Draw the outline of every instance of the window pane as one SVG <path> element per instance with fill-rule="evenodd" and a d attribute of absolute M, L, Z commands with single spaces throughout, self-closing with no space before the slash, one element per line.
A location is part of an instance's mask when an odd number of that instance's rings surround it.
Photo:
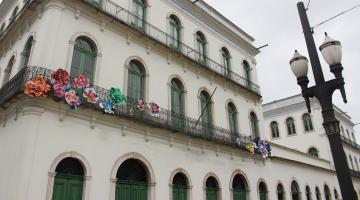
<path fill-rule="evenodd" d="M 82 73 L 88 77 L 91 82 L 93 82 L 93 72 L 94 60 L 93 56 L 89 55 L 86 55 L 85 53 L 84 58 L 83 69 Z"/>
<path fill-rule="evenodd" d="M 70 76 L 74 77 L 80 73 L 80 69 L 81 57 L 81 52 L 76 48 L 75 47 L 72 59 L 72 63 L 71 67 Z"/>

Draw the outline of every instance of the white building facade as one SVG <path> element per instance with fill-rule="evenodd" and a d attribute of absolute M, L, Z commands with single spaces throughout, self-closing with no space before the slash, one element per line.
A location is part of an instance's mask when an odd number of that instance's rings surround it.
<path fill-rule="evenodd" d="M 264 129 L 260 90 L 258 86 L 257 69 L 255 57 L 259 52 L 252 44 L 254 39 L 232 23 L 203 1 L 193 4 L 189 1 L 161 0 L 26 0 L 4 0 L 0 5 L 0 106 L 0 161 L 0 199 L 93 200 L 101 199 L 120 200 L 157 200 L 174 199 L 178 200 L 303 199 L 319 195 L 324 199 L 333 199 L 341 194 L 330 158 L 314 157 L 278 144 L 273 144 L 271 158 L 264 159 L 258 154 L 252 155 L 246 148 L 256 137 L 267 138 L 268 130 Z M 82 104 L 70 107 L 68 99 L 56 97 L 53 73 L 61 67 L 71 75 L 71 80 L 79 74 L 86 75 L 98 98 L 96 102 L 90 102 L 81 97 Z M 30 88 L 29 83 L 39 77 L 52 87 L 50 91 L 43 87 Z M 110 87 L 115 89 L 119 102 L 115 105 Z M 114 105 L 105 113 L 103 109 L 110 100 Z M 47 93 L 47 97 L 28 97 L 38 95 L 38 91 Z M 305 193 L 307 187 L 312 193 Z"/>

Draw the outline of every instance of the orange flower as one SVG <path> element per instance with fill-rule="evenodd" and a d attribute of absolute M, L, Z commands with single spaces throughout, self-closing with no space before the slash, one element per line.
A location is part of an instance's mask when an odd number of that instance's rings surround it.
<path fill-rule="evenodd" d="M 42 77 L 38 77 L 33 80 L 31 80 L 27 81 L 24 87 L 24 93 L 29 96 L 41 97 L 42 96 L 46 97 L 48 93 L 51 89 L 51 86 L 45 82 L 44 78 Z"/>

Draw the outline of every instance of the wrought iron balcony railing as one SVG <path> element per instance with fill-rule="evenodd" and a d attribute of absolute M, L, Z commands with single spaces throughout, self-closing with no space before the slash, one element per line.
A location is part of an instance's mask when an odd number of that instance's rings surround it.
<path fill-rule="evenodd" d="M 341 140 L 347 144 L 351 146 L 360 150 L 360 145 L 353 141 L 347 138 L 342 135 L 341 136 Z"/>
<path fill-rule="evenodd" d="M 159 112 L 155 115 L 152 112 L 149 106 L 145 102 L 145 110 L 141 111 L 137 110 L 138 101 L 127 98 L 126 104 L 113 107 L 115 115 L 149 125 L 158 128 L 162 128 L 183 134 L 224 144 L 238 147 L 245 150 L 245 145 L 254 141 L 254 137 L 232 132 L 223 128 L 214 125 L 201 122 L 196 125 L 197 120 L 183 115 L 176 114 L 164 108 L 159 108 Z M 23 93 L 24 84 L 29 80 L 35 79 L 37 77 L 43 77 L 49 84 L 51 81 L 51 76 L 54 71 L 40 67 L 28 67 L 23 69 L 6 84 L 0 89 L 0 106 L 5 106 L 9 99 Z M 108 90 L 94 85 L 93 87 L 99 96 L 99 102 L 108 100 L 109 92 Z M 104 111 L 98 104 L 94 104 L 83 101 L 81 106 L 93 109 L 97 111 Z M 48 98 L 52 98 L 58 101 L 65 103 L 65 101 L 54 97 L 53 95 L 53 91 L 50 91 Z M 132 114 L 128 114 L 131 108 Z"/>
<path fill-rule="evenodd" d="M 231 81 L 236 84 L 241 86 L 254 93 L 260 96 L 260 87 L 249 80 L 243 77 L 213 60 L 201 53 L 178 40 L 172 36 L 168 34 L 156 27 L 129 11 L 123 8 L 110 0 L 103 0 L 99 1 L 89 0 L 81 0 L 83 1 L 99 10 L 116 19 L 121 23 L 128 26 L 144 35 L 169 48 L 174 52 L 182 55 L 205 68 L 210 70 L 220 75 L 226 79 Z"/>

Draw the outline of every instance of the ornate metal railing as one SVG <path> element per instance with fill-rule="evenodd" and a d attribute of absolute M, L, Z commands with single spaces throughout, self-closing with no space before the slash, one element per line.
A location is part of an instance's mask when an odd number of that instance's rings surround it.
<path fill-rule="evenodd" d="M 341 140 L 347 144 L 351 146 L 360 150 L 360 145 L 353 141 L 347 138 L 342 135 L 341 136 Z"/>
<path fill-rule="evenodd" d="M 137 110 L 138 101 L 128 98 L 124 105 L 118 105 L 114 107 L 114 112 L 116 116 L 120 116 L 125 118 L 143 123 L 159 128 L 164 128 L 176 132 L 220 143 L 239 147 L 245 150 L 245 145 L 254 141 L 253 137 L 244 135 L 239 133 L 235 133 L 220 127 L 202 122 L 197 123 L 197 120 L 186 116 L 173 113 L 169 110 L 163 108 L 159 108 L 159 112 L 155 114 L 152 111 L 148 103 L 146 103 L 143 111 Z M 6 84 L 0 89 L 0 106 L 5 106 L 6 104 L 11 98 L 23 93 L 23 87 L 26 82 L 37 77 L 43 77 L 49 84 L 51 81 L 51 75 L 54 71 L 40 67 L 28 67 L 23 69 Z M 108 100 L 109 90 L 93 85 L 94 88 L 99 96 L 99 103 Z M 98 104 L 94 104 L 83 101 L 82 106 L 93 109 L 97 111 L 104 111 Z M 53 96 L 53 91 L 50 91 L 48 97 L 64 103 L 66 102 Z M 129 113 L 131 109 L 131 114 Z"/>
<path fill-rule="evenodd" d="M 204 55 L 168 34 L 144 20 L 110 0 L 101 0 L 96 1 L 92 0 L 81 0 L 101 11 L 111 16 L 116 19 L 121 23 L 128 26 L 161 44 L 169 48 L 174 52 L 182 55 L 205 68 L 210 70 L 220 75 L 226 79 L 231 81 L 238 85 L 239 85 L 260 96 L 260 87 L 249 80 L 243 77 Z"/>
<path fill-rule="evenodd" d="M 360 178 L 360 172 L 355 170 L 350 169 L 350 173 L 352 177 L 353 175 L 355 177 Z"/>

